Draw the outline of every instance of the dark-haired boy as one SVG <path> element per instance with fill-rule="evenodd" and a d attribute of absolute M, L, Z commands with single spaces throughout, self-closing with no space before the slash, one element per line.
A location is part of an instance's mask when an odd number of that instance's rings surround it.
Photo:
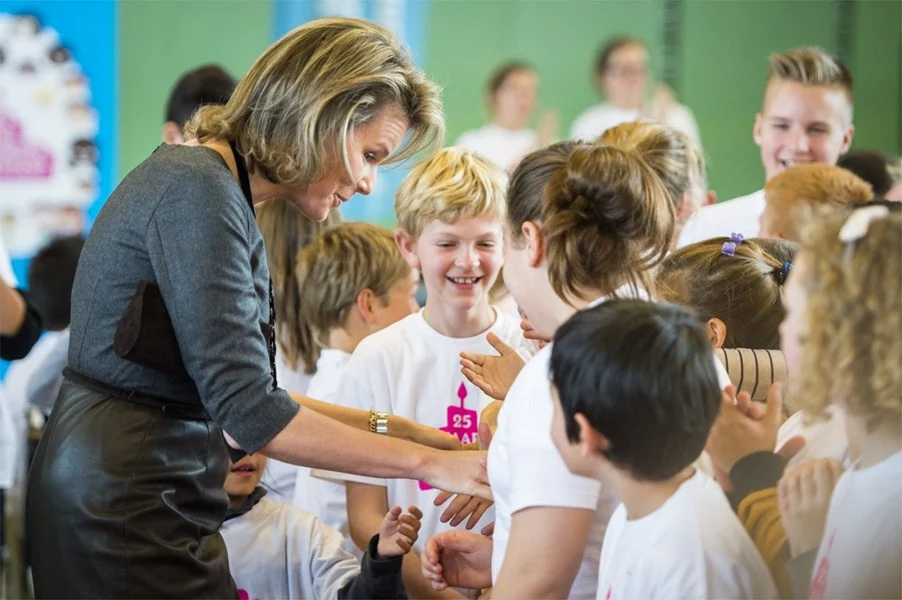
<path fill-rule="evenodd" d="M 552 351 L 551 376 L 556 409 L 551 434 L 568 468 L 575 474 L 597 478 L 623 501 L 611 518 L 602 547 L 597 598 L 772 598 L 778 595 L 767 567 L 715 481 L 692 466 L 704 447 L 721 402 L 721 391 L 709 341 L 693 312 L 672 305 L 630 300 L 614 300 L 576 314 L 558 330 Z"/>

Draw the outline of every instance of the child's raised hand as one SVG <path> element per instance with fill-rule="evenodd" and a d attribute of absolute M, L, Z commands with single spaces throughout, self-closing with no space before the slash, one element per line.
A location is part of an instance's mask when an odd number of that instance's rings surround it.
<path fill-rule="evenodd" d="M 379 539 L 377 550 L 379 557 L 384 558 L 400 556 L 409 553 L 417 539 L 421 524 L 422 512 L 415 506 L 408 506 L 408 512 L 403 514 L 400 506 L 394 506 L 388 512 L 382 522 L 379 533 Z"/>
<path fill-rule="evenodd" d="M 778 485 L 781 518 L 789 544 L 790 552 L 793 557 L 818 548 L 824 535 L 827 515 L 833 491 L 837 482 L 843 471 L 842 463 L 829 457 L 804 461 L 787 468 Z"/>
<path fill-rule="evenodd" d="M 474 385 L 490 397 L 499 400 L 503 400 L 515 378 L 523 367 L 525 362 L 515 349 L 505 343 L 493 333 L 489 333 L 486 340 L 500 354 L 497 356 L 466 352 L 461 352 L 460 359 L 463 375 Z"/>
<path fill-rule="evenodd" d="M 724 390 L 722 400 L 720 413 L 716 419 L 706 443 L 706 449 L 715 467 L 727 474 L 738 461 L 748 455 L 761 451 L 773 452 L 782 415 L 782 385 L 775 382 L 771 387 L 762 415 L 757 407 L 751 408 L 753 404 L 747 394 L 741 393 L 739 399 L 735 395 L 735 388 L 731 386 Z"/>
<path fill-rule="evenodd" d="M 454 530 L 437 534 L 428 539 L 422 557 L 422 572 L 436 590 L 443 590 L 450 586 L 477 590 L 491 587 L 491 560 L 493 544 L 492 539 L 472 533 Z"/>

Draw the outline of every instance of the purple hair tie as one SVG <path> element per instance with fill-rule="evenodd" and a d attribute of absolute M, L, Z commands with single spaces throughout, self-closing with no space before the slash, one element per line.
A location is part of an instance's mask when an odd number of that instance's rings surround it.
<path fill-rule="evenodd" d="M 732 233 L 729 240 L 722 245 L 722 254 L 731 257 L 735 255 L 736 247 L 744 241 L 744 236 L 739 233 Z"/>

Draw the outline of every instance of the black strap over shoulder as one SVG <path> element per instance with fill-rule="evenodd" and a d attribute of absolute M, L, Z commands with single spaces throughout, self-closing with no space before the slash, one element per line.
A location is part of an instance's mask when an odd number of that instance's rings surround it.
<path fill-rule="evenodd" d="M 271 276 L 270 275 L 268 286 L 270 315 L 269 322 L 271 333 L 267 338 L 272 380 L 272 388 L 277 389 L 276 356 L 275 321 L 275 309 L 274 296 Z M 235 141 L 230 140 L 229 143 L 235 161 L 241 187 L 244 195 L 250 207 L 251 211 L 255 214 L 255 212 L 247 167 L 243 155 L 239 152 Z"/>

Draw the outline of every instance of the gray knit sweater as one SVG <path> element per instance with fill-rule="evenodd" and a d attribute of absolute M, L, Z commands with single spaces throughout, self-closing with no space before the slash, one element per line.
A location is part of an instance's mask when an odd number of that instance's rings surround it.
<path fill-rule="evenodd" d="M 73 289 L 69 365 L 76 370 L 113 385 L 185 402 L 202 403 L 214 420 L 248 452 L 257 451 L 285 427 L 299 407 L 281 388 L 273 391 L 268 350 L 260 325 L 269 319 L 268 282 L 269 276 L 263 241 L 251 209 L 226 164 L 217 153 L 207 148 L 163 145 L 123 179 L 100 212 L 82 252 Z M 129 302 L 142 280 L 158 284 L 177 337 L 182 358 L 190 379 L 167 374 L 117 357 L 113 350 L 114 333 Z"/>

